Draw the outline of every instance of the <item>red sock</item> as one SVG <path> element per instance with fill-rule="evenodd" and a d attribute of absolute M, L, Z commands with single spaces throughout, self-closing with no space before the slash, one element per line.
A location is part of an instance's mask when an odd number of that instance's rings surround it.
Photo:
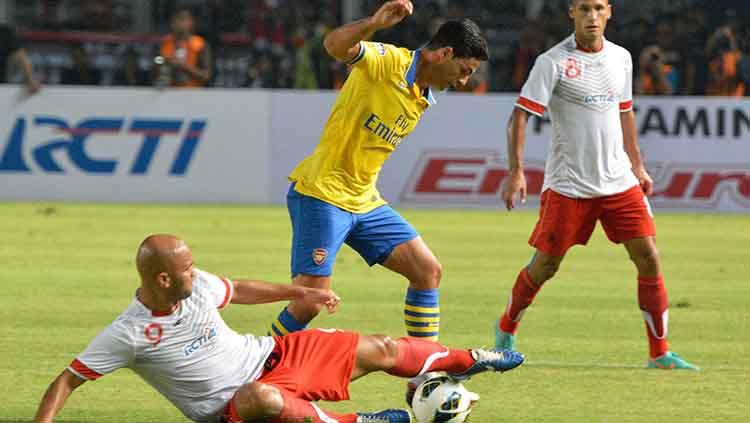
<path fill-rule="evenodd" d="M 509 333 L 515 334 L 524 311 L 533 301 L 541 286 L 534 283 L 529 275 L 528 268 L 526 266 L 519 274 L 512 290 L 511 297 L 505 310 L 500 320 L 499 326 L 502 331 Z"/>
<path fill-rule="evenodd" d="M 468 350 L 461 350 L 451 349 L 435 342 L 411 337 L 406 337 L 397 339 L 398 353 L 395 366 L 385 371 L 391 375 L 403 377 L 411 377 L 431 371 L 439 370 L 454 373 L 460 373 L 471 367 L 475 362 Z"/>
<path fill-rule="evenodd" d="M 666 290 L 663 283 L 663 277 L 660 275 L 656 277 L 638 277 L 638 295 L 639 305 L 645 321 L 649 343 L 649 350 L 651 358 L 655 358 L 665 354 L 668 350 L 667 335 L 668 313 L 668 299 Z"/>
<path fill-rule="evenodd" d="M 275 418 L 270 420 L 271 423 L 301 422 L 320 423 L 335 421 L 342 423 L 356 423 L 357 417 L 356 413 L 344 414 L 338 414 L 322 410 L 318 406 L 311 402 L 295 397 L 288 391 L 279 388 L 283 398 L 283 407 L 281 413 Z"/>

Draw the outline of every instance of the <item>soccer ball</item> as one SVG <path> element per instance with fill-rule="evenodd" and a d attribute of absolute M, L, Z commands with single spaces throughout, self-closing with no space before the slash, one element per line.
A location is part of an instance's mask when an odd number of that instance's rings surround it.
<path fill-rule="evenodd" d="M 407 392 L 407 400 L 413 411 L 417 423 L 463 423 L 470 413 L 474 403 L 479 400 L 479 395 L 469 391 L 459 382 L 440 372 L 431 372 L 417 377 L 409 381 Z"/>

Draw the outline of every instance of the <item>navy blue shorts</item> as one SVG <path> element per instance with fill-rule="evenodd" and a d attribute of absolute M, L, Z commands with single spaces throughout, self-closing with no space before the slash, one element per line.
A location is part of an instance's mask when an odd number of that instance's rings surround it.
<path fill-rule="evenodd" d="M 287 204 L 292 226 L 293 236 L 291 252 L 291 277 L 301 274 L 320 276 L 330 276 L 336 256 L 344 242 L 357 251 L 370 266 L 384 262 L 398 245 L 416 238 L 418 234 L 409 223 L 387 204 L 366 213 L 358 214 L 347 211 L 315 198 L 298 193 L 291 184 L 287 197 Z"/>

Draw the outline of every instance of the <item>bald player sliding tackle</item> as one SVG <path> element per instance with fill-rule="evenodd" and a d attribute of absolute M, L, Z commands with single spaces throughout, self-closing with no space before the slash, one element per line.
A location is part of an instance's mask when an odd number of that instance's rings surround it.
<path fill-rule="evenodd" d="M 459 381 L 488 370 L 503 371 L 513 369 L 522 363 L 523 355 L 512 351 L 451 349 L 431 341 L 415 338 L 393 339 L 383 335 L 366 336 L 347 331 L 318 329 L 302 331 L 283 337 L 241 335 L 229 328 L 218 312 L 229 304 L 257 304 L 290 300 L 303 297 L 334 312 L 340 299 L 329 290 L 248 280 L 231 280 L 194 268 L 191 249 L 177 237 L 163 234 L 146 237 L 138 249 L 136 263 L 141 282 L 129 306 L 87 346 L 50 385 L 38 407 L 35 422 L 50 423 L 61 410 L 72 392 L 88 381 L 93 381 L 120 368 L 129 368 L 176 406 L 186 417 L 197 422 L 225 422 L 236 423 L 262 420 L 270 422 L 409 423 L 411 419 L 408 410 L 391 409 L 370 413 L 334 413 L 323 410 L 314 401 L 320 400 L 337 401 L 349 399 L 348 383 L 371 372 L 382 371 L 398 377 L 413 377 L 433 371 L 444 371 Z"/>

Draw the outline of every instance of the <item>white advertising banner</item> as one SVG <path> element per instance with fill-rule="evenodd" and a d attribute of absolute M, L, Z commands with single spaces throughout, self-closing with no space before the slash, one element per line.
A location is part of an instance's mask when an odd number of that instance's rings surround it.
<path fill-rule="evenodd" d="M 288 184 L 286 177 L 296 164 L 314 149 L 337 93 L 331 92 L 231 90 L 173 90 L 48 87 L 35 96 L 25 97 L 19 87 L 0 87 L 0 200 L 30 199 L 54 199 L 80 201 L 204 202 L 284 203 Z M 637 118 L 642 153 L 655 182 L 656 193 L 650 200 L 656 209 L 750 211 L 750 100 L 685 97 L 661 98 L 636 98 Z M 405 206 L 454 207 L 501 207 L 499 194 L 507 175 L 505 126 L 516 99 L 515 95 L 474 95 L 442 94 L 414 131 L 398 147 L 382 170 L 378 184 L 381 193 L 393 204 Z M 529 198 L 527 207 L 536 207 L 542 185 L 550 128 L 548 120 L 531 118 L 528 129 L 525 156 Z"/>
<path fill-rule="evenodd" d="M 657 209 L 695 210 L 750 211 L 750 101 L 742 99 L 718 99 L 681 97 L 665 98 L 636 98 L 637 118 L 642 153 L 655 183 L 656 193 L 650 200 Z M 444 94 L 438 97 L 438 104 L 427 111 L 415 131 L 401 143 L 383 168 L 378 183 L 381 192 L 391 203 L 406 206 L 457 207 L 500 207 L 501 187 L 508 173 L 505 130 L 517 96 L 511 95 L 478 96 L 455 94 Z M 283 178 L 299 160 L 313 150 L 335 94 L 304 95 L 274 96 L 273 138 L 284 145 L 273 155 L 272 199 L 281 202 L 287 185 Z M 544 175 L 544 166 L 551 129 L 549 121 L 533 117 L 529 123 L 525 153 L 529 200 L 526 207 L 537 207 Z"/>
<path fill-rule="evenodd" d="M 270 113 L 270 93 L 265 91 L 183 90 L 48 87 L 28 98 L 20 87 L 0 86 L 0 200 L 31 200 L 35 199 L 120 202 L 268 202 L 268 185 Z"/>

